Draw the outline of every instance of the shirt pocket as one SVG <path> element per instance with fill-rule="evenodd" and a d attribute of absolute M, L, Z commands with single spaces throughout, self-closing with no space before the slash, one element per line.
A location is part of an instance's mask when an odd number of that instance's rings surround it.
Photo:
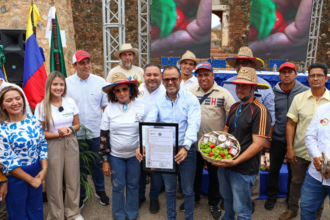
<path fill-rule="evenodd" d="M 98 91 L 92 91 L 88 94 L 89 96 L 90 103 L 94 104 L 92 105 L 95 106 L 101 106 L 102 95 L 103 94 Z"/>

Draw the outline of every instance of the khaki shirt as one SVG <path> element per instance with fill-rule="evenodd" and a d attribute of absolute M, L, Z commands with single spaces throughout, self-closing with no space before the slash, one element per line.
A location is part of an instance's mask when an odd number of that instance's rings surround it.
<path fill-rule="evenodd" d="M 119 65 L 110 70 L 110 71 L 106 79 L 106 80 L 108 83 L 112 83 L 112 75 L 115 73 L 120 72 L 126 75 L 127 78 L 131 77 L 131 80 L 137 80 L 141 81 L 142 84 L 144 81 L 143 75 L 144 73 L 143 69 L 137 66 L 133 65 L 132 64 L 132 68 L 129 70 L 124 69 Z"/>
<path fill-rule="evenodd" d="M 219 87 L 215 81 L 213 86 L 210 90 L 205 93 L 203 89 L 198 85 L 192 87 L 189 91 L 196 95 L 199 100 L 206 94 L 207 94 L 214 90 L 203 102 L 201 105 L 201 122 L 200 129 L 198 133 L 198 141 L 206 133 L 213 131 L 222 131 L 225 125 L 226 116 L 229 112 L 231 107 L 235 102 L 233 97 L 228 90 L 220 86 Z"/>
<path fill-rule="evenodd" d="M 287 114 L 287 117 L 291 118 L 296 124 L 297 122 L 293 145 L 293 149 L 297 157 L 299 157 L 309 161 L 311 160 L 309 153 L 305 144 L 305 138 L 308 126 L 309 126 L 313 118 L 316 111 L 319 106 L 330 102 L 330 93 L 327 89 L 322 96 L 317 102 L 310 89 L 297 95 L 294 98 Z"/>

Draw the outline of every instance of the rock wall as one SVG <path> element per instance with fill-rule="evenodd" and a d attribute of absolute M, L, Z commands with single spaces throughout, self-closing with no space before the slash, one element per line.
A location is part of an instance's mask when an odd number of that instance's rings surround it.
<path fill-rule="evenodd" d="M 0 0 L 0 29 L 26 29 L 28 19 L 29 5 L 32 2 L 29 0 Z M 55 0 L 55 6 L 57 10 L 58 21 L 61 30 L 65 30 L 67 47 L 63 48 L 65 56 L 66 66 L 68 76 L 69 75 L 74 73 L 74 69 L 72 67 L 72 56 L 74 52 L 76 47 L 74 37 L 74 27 L 72 17 L 71 0 Z M 50 69 L 49 64 L 50 50 L 48 41 L 45 37 L 46 27 L 47 26 L 48 14 L 50 7 L 49 1 L 41 0 L 34 0 L 34 4 L 38 6 L 41 19 L 38 23 L 36 30 L 37 34 L 37 39 L 39 46 L 43 48 L 46 61 L 45 62 L 45 67 L 48 74 Z"/>

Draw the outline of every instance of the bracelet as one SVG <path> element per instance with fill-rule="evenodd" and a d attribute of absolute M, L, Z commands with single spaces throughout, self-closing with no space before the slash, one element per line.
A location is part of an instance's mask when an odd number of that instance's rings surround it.
<path fill-rule="evenodd" d="M 70 126 L 72 127 L 68 127 L 71 129 L 75 136 L 77 136 L 76 131 L 75 132 L 74 126 Z"/>
<path fill-rule="evenodd" d="M 1 184 L 8 183 L 8 180 L 6 180 L 1 182 L 0 183 Z"/>
<path fill-rule="evenodd" d="M 49 168 L 47 167 L 42 167 L 42 170 L 47 170 Z"/>

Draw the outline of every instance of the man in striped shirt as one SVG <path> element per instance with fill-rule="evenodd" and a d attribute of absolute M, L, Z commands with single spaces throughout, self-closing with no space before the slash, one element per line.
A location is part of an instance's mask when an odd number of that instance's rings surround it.
<path fill-rule="evenodd" d="M 271 116 L 267 109 L 259 100 L 254 97 L 254 91 L 257 89 L 268 89 L 268 85 L 258 83 L 255 68 L 242 67 L 239 71 L 236 79 L 226 83 L 236 84 L 236 91 L 237 97 L 241 100 L 233 105 L 230 110 L 227 119 L 225 127 L 223 131 L 231 134 L 236 137 L 240 145 L 240 150 L 237 151 L 238 157 L 234 159 L 224 159 L 219 163 L 212 164 L 219 167 L 218 174 L 220 192 L 224 200 L 225 208 L 225 213 L 226 219 L 235 219 L 235 213 L 238 219 L 251 219 L 252 213 L 251 191 L 258 173 L 260 164 L 260 153 L 269 131 L 271 124 Z M 233 157 L 237 155 L 234 152 L 230 151 Z"/>

